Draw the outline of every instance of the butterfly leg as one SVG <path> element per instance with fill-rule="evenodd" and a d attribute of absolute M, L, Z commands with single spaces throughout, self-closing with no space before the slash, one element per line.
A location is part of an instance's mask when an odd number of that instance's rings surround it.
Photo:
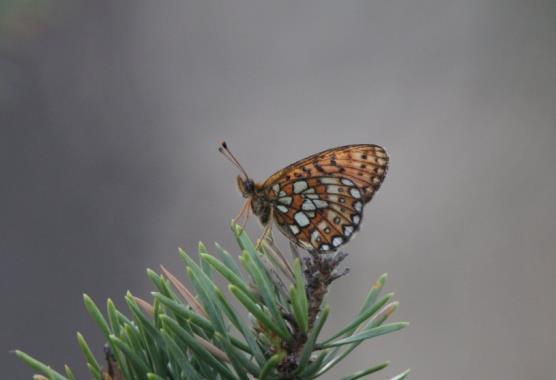
<path fill-rule="evenodd" d="M 239 221 L 243 216 L 244 220 L 242 224 L 241 222 L 241 226 L 243 230 L 244 228 L 247 223 L 251 209 L 251 200 L 249 199 L 245 201 L 245 202 L 237 216 L 232 219 L 232 220 L 234 224 L 238 224 Z"/>
<path fill-rule="evenodd" d="M 271 207 L 270 212 L 270 213 L 267 224 L 266 224 L 262 234 L 261 237 L 257 240 L 256 249 L 260 249 L 263 241 L 268 240 L 269 242 L 273 242 L 274 240 L 272 234 L 273 213 L 273 209 Z"/>

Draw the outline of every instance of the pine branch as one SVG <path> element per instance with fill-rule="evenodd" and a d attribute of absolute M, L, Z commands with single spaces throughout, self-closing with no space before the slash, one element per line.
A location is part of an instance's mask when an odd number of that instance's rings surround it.
<path fill-rule="evenodd" d="M 217 244 L 216 254 L 209 253 L 203 244 L 199 244 L 199 262 L 180 249 L 189 285 L 165 268 L 159 274 L 149 269 L 147 274 L 155 289 L 152 301 L 140 299 L 128 293 L 125 298 L 129 311 L 127 316 L 108 299 L 106 314 L 102 313 L 90 297 L 84 295 L 85 307 L 102 332 L 107 342 L 103 367 L 95 359 L 84 337 L 78 333 L 77 338 L 92 377 L 97 380 L 144 379 L 148 380 L 215 379 L 239 380 L 262 379 L 274 380 L 283 379 L 297 380 L 314 379 L 324 374 L 339 363 L 364 341 L 402 329 L 407 323 L 385 323 L 397 309 L 399 303 L 391 302 L 392 294 L 378 298 L 386 279 L 385 274 L 373 285 L 358 314 L 338 332 L 325 339 L 320 335 L 331 309 L 325 300 L 328 289 L 335 280 L 347 274 L 348 270 L 340 270 L 339 265 L 348 255 L 343 253 L 325 255 L 315 252 L 301 253 L 292 246 L 293 261 L 288 260 L 270 238 L 255 246 L 240 227 L 233 225 L 233 230 L 241 251 L 237 261 Z M 40 374 L 34 379 L 74 380 L 75 376 L 67 365 L 62 374 L 21 351 L 15 351 L 16 355 Z M 377 372 L 390 364 L 386 362 L 346 376 L 342 379 L 355 380 Z M 234 297 L 248 315 L 247 321 L 230 302 Z M 228 282 L 223 290 L 213 281 L 216 275 Z M 402 380 L 408 375 L 406 371 L 391 380 Z"/>

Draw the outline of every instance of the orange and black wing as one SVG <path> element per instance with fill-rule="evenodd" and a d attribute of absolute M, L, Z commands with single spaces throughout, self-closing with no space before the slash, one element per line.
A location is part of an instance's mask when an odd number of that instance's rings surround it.
<path fill-rule="evenodd" d="M 364 203 L 369 202 L 382 183 L 388 169 L 388 157 L 384 149 L 375 145 L 351 145 L 327 150 L 308 157 L 284 168 L 267 179 L 263 185 L 265 196 L 272 204 L 274 218 L 280 230 L 292 241 L 302 247 L 323 252 L 336 249 L 347 242 L 358 229 L 362 219 Z"/>

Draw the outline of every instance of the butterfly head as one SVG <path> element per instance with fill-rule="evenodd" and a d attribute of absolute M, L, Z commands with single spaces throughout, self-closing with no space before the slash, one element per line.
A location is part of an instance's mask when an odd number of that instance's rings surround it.
<path fill-rule="evenodd" d="M 255 193 L 255 183 L 252 179 L 248 178 L 244 178 L 240 175 L 238 175 L 237 178 L 237 185 L 239 190 L 244 198 L 248 198 L 252 197 Z"/>

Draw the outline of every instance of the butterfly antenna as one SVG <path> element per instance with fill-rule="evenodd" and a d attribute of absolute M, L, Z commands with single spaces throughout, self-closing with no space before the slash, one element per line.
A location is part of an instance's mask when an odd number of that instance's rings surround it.
<path fill-rule="evenodd" d="M 228 147 L 226 142 L 222 142 L 220 148 L 219 146 L 218 151 L 222 154 L 238 168 L 247 179 L 248 177 L 247 173 L 236 158 L 231 152 Z"/>

